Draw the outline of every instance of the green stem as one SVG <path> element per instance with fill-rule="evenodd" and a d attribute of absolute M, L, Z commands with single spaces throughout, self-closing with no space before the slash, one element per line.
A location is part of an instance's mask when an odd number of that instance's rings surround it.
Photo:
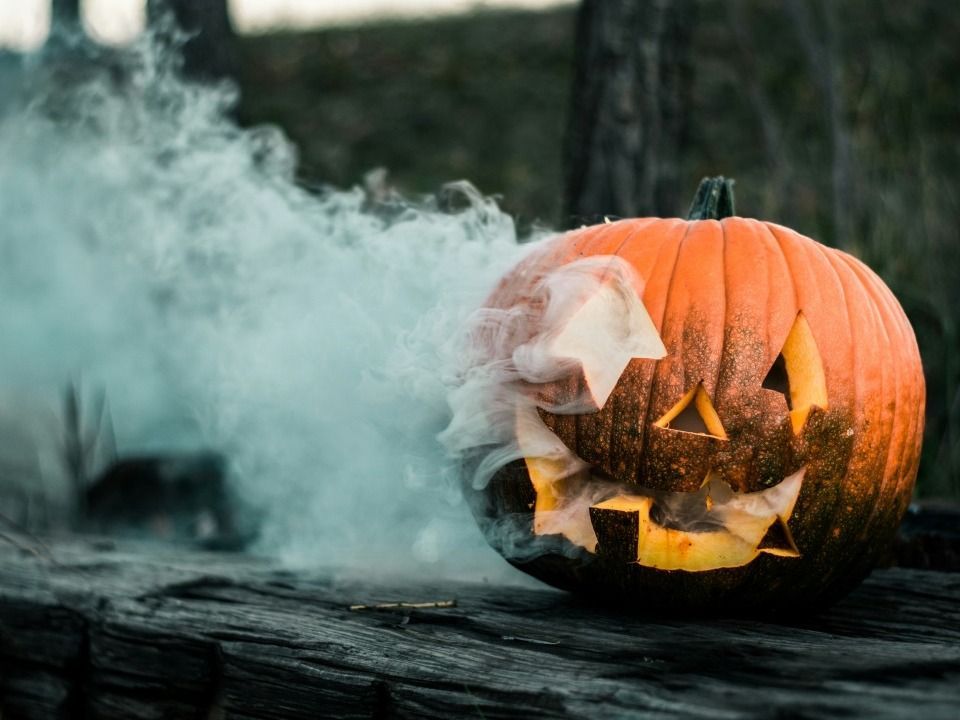
<path fill-rule="evenodd" d="M 718 220 L 735 215 L 734 191 L 733 190 L 734 180 L 720 176 L 715 177 L 707 177 L 702 179 L 688 213 L 687 220 L 698 220 L 713 219 Z"/>

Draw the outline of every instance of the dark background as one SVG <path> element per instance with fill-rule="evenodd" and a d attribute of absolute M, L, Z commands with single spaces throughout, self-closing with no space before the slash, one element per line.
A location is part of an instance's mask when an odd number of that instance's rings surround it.
<path fill-rule="evenodd" d="M 682 200 L 671 212 L 683 214 L 699 178 L 722 173 L 735 178 L 739 214 L 779 222 L 831 245 L 843 247 L 870 264 L 889 284 L 905 308 L 918 335 L 928 383 L 927 427 L 919 490 L 924 496 L 960 495 L 960 329 L 958 325 L 960 254 L 960 119 L 957 80 L 960 75 L 960 13 L 952 3 L 930 0 L 905 3 L 887 0 L 816 1 L 803 3 L 808 27 L 787 1 L 749 0 L 741 2 L 698 2 L 691 30 L 689 106 L 678 164 Z M 563 145 L 570 104 L 576 36 L 575 8 L 540 12 L 481 12 L 470 16 L 238 38 L 242 123 L 278 123 L 301 148 L 300 172 L 305 181 L 352 185 L 374 166 L 388 168 L 390 181 L 407 194 L 428 193 L 450 179 L 468 178 L 484 192 L 498 195 L 524 231 L 533 225 L 566 226 L 570 219 L 563 214 Z M 845 150 L 848 196 L 836 207 L 833 184 L 838 134 Z M 829 113 L 825 74 L 832 74 L 836 118 Z"/>

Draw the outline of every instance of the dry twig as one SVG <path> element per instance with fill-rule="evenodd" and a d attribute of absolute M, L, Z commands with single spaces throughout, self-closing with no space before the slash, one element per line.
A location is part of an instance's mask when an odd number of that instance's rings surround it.
<path fill-rule="evenodd" d="M 356 604 L 350 605 L 348 609 L 353 612 L 371 610 L 396 610 L 419 609 L 446 609 L 458 607 L 455 599 L 447 600 L 421 602 L 394 602 L 371 604 Z"/>

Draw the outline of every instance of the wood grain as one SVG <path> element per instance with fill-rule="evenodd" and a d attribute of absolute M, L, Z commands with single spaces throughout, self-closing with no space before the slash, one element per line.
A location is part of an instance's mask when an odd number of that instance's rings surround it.
<path fill-rule="evenodd" d="M 53 561 L 0 544 L 0 718 L 21 718 L 505 718 L 516 717 L 573 718 L 761 718 L 898 717 L 955 718 L 960 702 L 960 574 L 901 569 L 879 570 L 849 598 L 822 616 L 781 623 L 736 619 L 690 620 L 639 616 L 624 610 L 591 607 L 557 591 L 480 584 L 350 579 L 323 572 L 289 573 L 261 559 L 77 539 L 51 542 Z M 443 602 L 456 599 L 455 607 L 349 609 L 356 604 Z"/>

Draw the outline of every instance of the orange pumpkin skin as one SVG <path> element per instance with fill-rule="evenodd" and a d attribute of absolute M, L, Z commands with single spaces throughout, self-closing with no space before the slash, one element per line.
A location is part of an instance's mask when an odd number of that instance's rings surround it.
<path fill-rule="evenodd" d="M 602 473 L 622 483 L 673 492 L 696 492 L 708 470 L 717 473 L 737 492 L 759 491 L 804 466 L 807 471 L 789 523 L 800 557 L 761 555 L 744 565 L 694 572 L 658 569 L 633 562 L 601 537 L 595 553 L 588 552 L 558 535 L 542 536 L 543 550 L 535 557 L 510 559 L 518 567 L 551 584 L 640 607 L 697 612 L 773 612 L 788 607 L 812 610 L 834 601 L 861 581 L 890 545 L 910 499 L 920 454 L 925 392 L 921 363 L 912 328 L 890 290 L 859 260 L 775 224 L 736 216 L 720 220 L 634 219 L 583 228 L 558 237 L 542 246 L 504 277 L 487 302 L 488 307 L 506 309 L 525 305 L 538 281 L 553 270 L 583 257 L 615 255 L 627 262 L 644 282 L 641 298 L 668 351 L 664 359 L 633 359 L 599 412 L 558 416 L 539 410 L 541 419 L 571 451 Z M 799 431 L 792 429 L 785 395 L 761 387 L 800 313 L 806 320 L 820 356 L 828 400 L 826 409 L 814 406 Z M 503 551 L 502 521 L 508 517 L 516 533 L 533 533 L 534 488 L 523 459 L 500 468 L 483 490 L 470 491 L 475 513 L 493 545 Z M 701 381 L 723 424 L 727 440 L 673 431 L 653 424 Z"/>

